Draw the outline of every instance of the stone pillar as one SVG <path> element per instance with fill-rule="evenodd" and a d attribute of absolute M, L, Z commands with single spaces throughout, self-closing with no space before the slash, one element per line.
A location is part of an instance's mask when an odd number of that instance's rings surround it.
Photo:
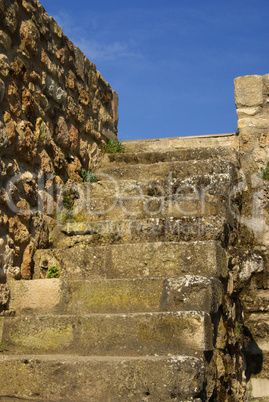
<path fill-rule="evenodd" d="M 251 175 L 257 172 L 261 167 L 265 168 L 269 159 L 269 74 L 262 76 L 256 75 L 239 77 L 234 80 L 235 92 L 235 101 L 237 110 L 238 122 L 238 128 L 240 139 L 240 158 L 243 171 L 249 181 Z"/>
<path fill-rule="evenodd" d="M 239 147 L 241 166 L 247 184 L 242 194 L 242 208 L 241 212 L 243 219 L 241 228 L 245 225 L 252 229 L 254 237 L 253 244 L 245 244 L 250 250 L 251 248 L 263 258 L 263 268 L 252 276 L 241 293 L 240 297 L 244 313 L 245 320 L 244 324 L 251 336 L 248 342 L 244 339 L 245 347 L 245 358 L 250 377 L 247 383 L 247 399 L 253 401 L 267 401 L 269 397 L 269 375 L 268 371 L 269 363 L 269 330 L 268 323 L 269 305 L 268 301 L 269 285 L 269 184 L 268 177 L 261 177 L 260 168 L 266 168 L 269 160 L 269 74 L 262 76 L 257 75 L 240 77 L 235 79 L 235 100 L 237 109 L 239 138 Z"/>

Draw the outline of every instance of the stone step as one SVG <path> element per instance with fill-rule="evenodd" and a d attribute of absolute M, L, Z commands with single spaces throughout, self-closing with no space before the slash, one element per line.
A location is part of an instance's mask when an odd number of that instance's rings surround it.
<path fill-rule="evenodd" d="M 81 281 L 75 280 L 49 279 L 26 281 L 15 281 L 10 284 L 11 298 L 9 307 L 16 312 L 16 315 L 31 314 L 47 315 L 72 314 L 80 315 L 94 313 L 124 313 L 174 311 L 200 310 L 210 313 L 216 313 L 222 301 L 222 285 L 218 279 L 187 275 L 182 277 L 165 279 L 161 278 L 104 280 Z"/>
<path fill-rule="evenodd" d="M 0 318 L 2 322 L 2 343 L 6 344 L 8 353 L 15 354 L 60 354 L 137 356 L 141 355 L 166 355 L 170 353 L 192 353 L 212 350 L 212 328 L 211 319 L 208 313 L 193 311 L 181 312 L 164 312 L 117 314 L 61 315 L 40 316 L 36 315 L 6 317 Z"/>
<path fill-rule="evenodd" d="M 138 177 L 133 180 L 124 180 L 126 179 L 117 180 L 110 178 L 100 176 L 100 181 L 93 183 L 85 183 L 79 185 L 79 195 L 86 201 L 93 198 L 117 197 L 117 198 L 133 196 L 145 196 L 157 197 L 161 196 L 186 195 L 187 191 L 190 193 L 196 192 L 196 195 L 211 194 L 229 196 L 237 177 L 228 173 L 223 173 L 214 175 L 206 174 L 202 175 L 198 174 L 190 176 L 184 179 L 175 177 L 171 181 L 166 178 L 160 178 L 155 180 L 150 177 L 146 179 L 141 179 Z"/>
<path fill-rule="evenodd" d="M 126 219 L 133 219 L 131 218 L 141 219 L 149 217 L 169 217 L 196 216 L 201 217 L 205 215 L 217 215 L 225 217 L 229 217 L 229 210 L 227 204 L 227 198 L 213 195 L 195 194 L 194 192 L 187 194 L 175 196 L 165 197 L 134 196 L 117 198 L 118 197 L 95 198 L 91 198 L 85 203 L 76 202 L 75 208 L 72 214 L 68 214 L 71 220 L 73 215 L 75 220 L 78 215 L 85 222 L 105 220 Z M 61 218 L 66 219 L 65 214 Z"/>
<path fill-rule="evenodd" d="M 197 174 L 202 175 L 204 174 L 209 175 L 223 174 L 224 173 L 231 175 L 235 175 L 235 167 L 229 162 L 222 160 L 208 159 L 204 160 L 184 161 L 166 162 L 150 164 L 130 165 L 118 165 L 99 168 L 95 172 L 97 177 L 104 178 L 112 178 L 116 180 L 124 179 L 125 180 L 144 179 L 154 181 L 152 180 L 165 179 L 173 183 L 173 179 L 177 180 L 182 180 Z"/>
<path fill-rule="evenodd" d="M 233 148 L 239 150 L 239 136 L 234 133 L 226 133 L 228 134 L 205 135 L 182 137 L 162 138 L 154 139 L 123 141 L 122 144 L 126 152 L 130 153 L 143 152 L 155 152 L 166 151 L 170 149 L 185 149 L 208 148 L 212 150 L 215 148 L 224 147 L 229 149 Z"/>
<path fill-rule="evenodd" d="M 176 278 L 187 274 L 214 277 L 227 277 L 227 256 L 225 251 L 218 242 L 212 241 L 198 241 L 196 242 L 161 242 L 125 244 L 92 247 L 84 245 L 79 247 L 60 249 L 37 250 L 34 257 L 34 279 L 46 277 L 49 266 L 58 266 L 61 270 L 61 278 L 66 279 L 106 279 L 155 278 L 159 277 Z"/>
<path fill-rule="evenodd" d="M 228 239 L 229 231 L 228 221 L 224 217 L 218 216 L 211 216 L 193 217 L 169 218 L 155 218 L 124 220 L 103 220 L 92 222 L 68 222 L 62 225 L 60 219 L 51 234 L 51 241 L 54 248 L 68 248 L 81 245 L 102 245 L 128 243 L 135 243 L 156 242 L 160 241 L 169 242 L 208 240 L 219 240 L 225 245 Z"/>
<path fill-rule="evenodd" d="M 206 148 L 183 148 L 168 150 L 170 148 L 152 151 L 151 152 L 147 149 L 139 151 L 128 142 L 124 142 L 125 146 L 126 152 L 122 153 L 118 153 L 104 154 L 102 160 L 102 166 L 107 166 L 112 163 L 115 164 L 148 164 L 162 162 L 185 161 L 211 159 L 225 159 L 236 164 L 238 163 L 238 153 L 234 149 L 225 147 Z"/>
<path fill-rule="evenodd" d="M 31 356 L 27 355 L 15 356 L 0 356 L 0 375 L 1 379 L 0 400 L 14 400 L 11 398 L 32 400 L 67 401 L 110 402 L 131 400 L 135 402 L 148 401 L 154 402 L 172 400 L 189 401 L 193 398 L 199 398 L 203 392 L 205 377 L 205 368 L 203 360 L 198 358 L 178 355 L 166 357 L 158 356 L 136 357 L 97 357 L 69 356 Z"/>

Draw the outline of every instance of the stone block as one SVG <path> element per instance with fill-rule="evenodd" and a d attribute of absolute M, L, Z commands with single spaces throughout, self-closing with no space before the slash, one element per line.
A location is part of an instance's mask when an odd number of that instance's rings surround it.
<path fill-rule="evenodd" d="M 36 53 L 38 48 L 38 43 L 40 36 L 40 34 L 36 26 L 32 20 L 28 20 L 26 21 L 22 21 L 20 28 L 20 34 L 21 40 L 25 45 L 27 49 L 31 52 Z"/>
<path fill-rule="evenodd" d="M 29 125 L 25 124 L 25 122 L 23 121 L 16 126 L 16 130 L 18 134 L 18 140 L 16 145 L 17 147 L 17 151 L 21 158 L 29 162 L 33 161 L 36 154 L 37 148 L 37 139 L 35 135 L 32 131 Z"/>
<path fill-rule="evenodd" d="M 11 47 L 12 43 L 11 39 L 4 31 L 0 30 L 0 46 L 6 50 L 7 52 Z"/>
<path fill-rule="evenodd" d="M 60 116 L 58 120 L 56 130 L 56 142 L 63 148 L 69 148 L 70 144 L 70 141 L 68 127 L 66 122 L 63 116 Z"/>
<path fill-rule="evenodd" d="M 49 128 L 45 122 L 40 118 L 39 117 L 36 121 L 35 133 L 38 139 L 38 144 L 43 146 L 48 145 L 49 145 L 52 139 L 51 133 Z"/>
<path fill-rule="evenodd" d="M 262 76 L 256 75 L 251 75 L 247 76 L 239 77 L 234 80 L 235 92 L 235 101 L 237 108 L 244 106 L 250 106 L 248 107 L 258 106 L 263 104 L 263 80 Z"/>
<path fill-rule="evenodd" d="M 140 402 L 144 400 L 167 401 L 176 398 L 181 401 L 193 400 L 198 393 L 202 393 L 205 379 L 205 367 L 202 359 L 177 355 L 168 357 L 111 357 L 47 356 L 17 356 L 5 356 L 1 357 L 0 373 L 1 379 L 0 397 L 6 398 L 10 395 L 12 400 L 15 394 L 17 398 L 32 399 L 33 395 L 38 395 L 38 399 L 51 401 L 68 400 L 89 402 L 130 400 L 134 402 Z M 16 373 L 16 380 L 9 374 Z"/>
<path fill-rule="evenodd" d="M 263 80 L 265 91 L 265 93 L 268 97 L 269 95 L 269 74 L 267 74 L 263 76 Z"/>
<path fill-rule="evenodd" d="M 260 349 L 264 352 L 269 352 L 269 313 L 267 312 L 263 312 L 257 311 L 253 313 L 246 319 L 246 325 L 250 330 L 254 340 Z M 267 300 L 267 308 L 268 306 L 268 298 Z"/>
<path fill-rule="evenodd" d="M 72 152 L 76 152 L 78 148 L 79 137 L 79 133 L 77 129 L 71 124 L 69 128 L 69 132 L 70 148 Z"/>
<path fill-rule="evenodd" d="M 171 311 L 194 311 L 217 312 L 222 298 L 222 288 L 220 282 L 207 277 L 186 275 L 181 277 L 168 279 L 158 278 L 151 278 L 88 280 L 47 279 L 15 282 L 10 284 L 11 292 L 10 308 L 16 310 L 16 315 L 29 314 L 36 315 L 40 314 L 45 315 L 76 314 L 80 315 L 94 313 L 129 313 Z"/>
<path fill-rule="evenodd" d="M 20 354 L 63 354 L 111 356 L 117 355 L 122 356 L 161 355 L 200 352 L 212 350 L 212 327 L 210 315 L 199 311 L 181 311 L 179 312 L 164 312 L 142 313 L 118 314 L 56 315 L 24 317 L 5 317 L 2 340 L 9 344 L 9 353 Z"/>
<path fill-rule="evenodd" d="M 85 73 L 84 69 L 85 65 L 85 56 L 81 50 L 76 46 L 74 46 L 75 60 L 75 65 L 76 73 L 83 81 L 85 78 Z"/>
<path fill-rule="evenodd" d="M 12 282 L 10 286 L 12 290 L 12 296 L 10 301 L 13 308 L 19 313 L 22 311 L 47 311 L 47 314 L 53 308 L 58 305 L 60 301 L 61 287 L 63 284 L 60 280 L 56 279 L 48 279 L 40 281 L 40 280 Z"/>
<path fill-rule="evenodd" d="M 77 201 L 75 206 L 79 208 L 83 213 L 84 221 L 97 221 L 101 219 L 111 220 L 120 219 L 131 219 L 138 218 L 140 219 L 157 216 L 163 218 L 189 216 L 195 217 L 207 215 L 228 217 L 227 206 L 223 200 L 222 196 L 207 195 L 201 200 L 189 197 L 179 196 L 180 197 L 172 196 L 168 197 L 158 196 L 160 197 L 138 195 L 129 197 L 109 197 L 104 199 L 96 198 L 90 198 L 88 205 L 85 201 L 86 193 L 84 198 Z"/>
<path fill-rule="evenodd" d="M 258 401 L 264 402 L 268 401 L 269 397 L 269 379 L 265 378 L 259 378 L 255 377 L 257 378 L 251 378 L 249 383 L 248 386 L 248 397 L 250 401 L 254 400 L 254 399 Z"/>
<path fill-rule="evenodd" d="M 252 107 L 241 107 L 236 110 L 237 115 L 238 119 L 245 118 L 250 116 L 254 116 L 259 117 L 260 114 L 261 116 L 262 111 L 262 107 L 260 106 L 256 106 Z"/>
<path fill-rule="evenodd" d="M 113 94 L 112 101 L 113 118 L 115 122 L 118 122 L 119 117 L 118 112 L 118 106 L 119 102 L 118 95 L 115 91 L 112 91 L 112 96 Z"/>
<path fill-rule="evenodd" d="M 8 133 L 4 124 L 0 121 L 0 151 L 1 151 L 6 148 L 7 148 L 8 144 L 9 144 L 9 140 Z"/>
<path fill-rule="evenodd" d="M 9 220 L 9 233 L 13 238 L 16 244 L 18 244 L 21 246 L 25 245 L 29 242 L 30 238 L 30 235 L 26 225 L 22 222 L 21 221 L 18 216 L 14 216 L 16 217 L 11 217 Z"/>
<path fill-rule="evenodd" d="M 50 26 L 51 28 L 54 33 L 55 34 L 60 38 L 62 38 L 63 34 L 63 30 L 62 29 L 56 22 L 56 21 L 51 18 Z"/>
<path fill-rule="evenodd" d="M 67 98 L 67 94 L 61 87 L 57 85 L 56 81 L 54 81 L 51 77 L 47 76 L 46 79 L 46 87 L 49 95 L 58 103 L 63 103 L 65 102 Z"/>
<path fill-rule="evenodd" d="M 264 118 L 250 117 L 243 117 L 245 118 L 240 118 L 238 121 L 238 126 L 239 130 L 248 127 L 252 130 L 253 134 L 261 130 L 268 130 L 269 128 L 269 119 Z"/>
<path fill-rule="evenodd" d="M 192 216 L 188 217 L 176 218 L 171 217 L 165 218 L 129 219 L 116 220 L 112 221 L 102 220 L 94 222 L 69 223 L 61 227 L 61 234 L 57 233 L 57 237 L 53 238 L 54 246 L 62 248 L 67 248 L 73 245 L 93 245 L 101 241 L 103 245 L 116 244 L 155 242 L 161 241 L 165 242 L 198 241 L 219 240 L 226 242 L 229 229 L 228 230 L 227 221 L 224 217 L 212 216 L 196 217 L 198 216 Z"/>
<path fill-rule="evenodd" d="M 130 180 L 137 178 L 150 180 L 152 182 L 155 180 L 170 180 L 172 186 L 178 182 L 180 187 L 182 180 L 195 175 L 202 175 L 233 174 L 234 168 L 232 164 L 224 160 L 215 160 L 207 159 L 209 160 L 179 161 L 173 161 L 165 163 L 155 164 L 121 165 L 109 166 L 100 168 L 95 172 L 108 175 L 115 180 L 121 179 Z"/>
<path fill-rule="evenodd" d="M 22 6 L 28 13 L 32 12 L 36 11 L 35 10 L 34 6 L 27 1 L 26 0 L 22 0 Z"/>
<path fill-rule="evenodd" d="M 0 54 L 0 75 L 4 76 L 2 77 L 7 77 L 8 75 L 10 70 L 10 66 L 8 58 L 5 54 Z"/>
<path fill-rule="evenodd" d="M 18 24 L 18 17 L 19 7 L 18 3 L 13 3 L 6 11 L 4 22 L 5 26 L 8 28 L 11 33 L 13 33 L 16 31 Z"/>
<path fill-rule="evenodd" d="M 79 92 L 79 102 L 85 107 L 89 107 L 91 102 L 91 96 L 90 91 L 82 88 L 82 90 L 80 87 Z"/>
<path fill-rule="evenodd" d="M 196 275 L 227 277 L 227 257 L 225 251 L 217 242 L 211 241 L 202 242 L 198 241 L 197 242 L 163 243 L 164 242 L 150 243 L 123 244 L 104 246 L 97 245 L 94 247 L 86 246 L 63 250 L 59 249 L 43 250 L 38 250 L 34 257 L 35 263 L 34 278 L 41 278 L 44 269 L 46 273 L 49 265 L 56 265 L 61 268 L 61 279 L 122 279 L 133 278 L 140 279 L 151 277 L 159 278 L 161 277 L 176 278 L 183 275 L 190 274 Z"/>
<path fill-rule="evenodd" d="M 67 99 L 67 106 L 68 110 L 67 111 L 67 115 L 70 116 L 70 115 L 77 119 L 78 114 L 79 112 L 77 103 L 76 103 L 74 98 L 72 96 L 68 96 Z"/>
<path fill-rule="evenodd" d="M 9 86 L 8 87 L 7 93 L 8 97 L 10 112 L 15 114 L 18 118 L 21 114 L 21 100 L 19 94 L 19 90 L 15 82 L 11 82 Z"/>

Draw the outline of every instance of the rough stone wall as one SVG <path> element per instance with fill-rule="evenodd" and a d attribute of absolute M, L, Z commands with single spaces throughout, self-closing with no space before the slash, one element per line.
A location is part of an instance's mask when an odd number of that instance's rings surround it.
<path fill-rule="evenodd" d="M 242 311 L 244 316 L 243 343 L 246 367 L 247 390 L 248 400 L 268 401 L 269 397 L 269 184 L 267 175 L 261 174 L 260 168 L 266 169 L 269 157 L 269 74 L 262 76 L 257 75 L 240 77 L 235 79 L 235 98 L 237 110 L 240 147 L 240 160 L 242 168 L 241 203 L 240 207 L 241 213 L 240 243 L 231 265 L 233 273 L 235 286 L 239 285 L 237 292 L 242 304 Z M 263 264 L 257 265 L 257 261 L 249 259 L 248 254 L 252 252 L 262 258 Z M 244 279 L 241 283 L 237 280 L 240 276 Z"/>
<path fill-rule="evenodd" d="M 0 193 L 0 275 L 10 272 L 14 277 L 31 278 L 31 259 L 36 248 L 48 246 L 47 218 L 39 210 L 40 202 L 45 209 L 47 204 L 42 197 L 42 189 L 53 196 L 53 186 L 81 180 L 80 174 L 82 169 L 86 171 L 94 167 L 100 158 L 101 150 L 101 143 L 109 138 L 117 140 L 117 95 L 96 69 L 95 65 L 89 61 L 79 49 L 63 34 L 62 30 L 36 0 L 0 0 Z M 49 216 L 56 211 L 47 211 Z"/>

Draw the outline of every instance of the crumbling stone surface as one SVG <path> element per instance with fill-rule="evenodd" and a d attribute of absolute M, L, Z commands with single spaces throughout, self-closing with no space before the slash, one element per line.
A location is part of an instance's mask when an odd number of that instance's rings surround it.
<path fill-rule="evenodd" d="M 117 95 L 103 78 L 94 65 L 85 56 L 64 34 L 62 30 L 37 1 L 27 1 L 11 2 L 7 0 L 0 0 L 0 185 L 1 189 L 0 198 L 1 210 L 0 217 L 5 215 L 6 223 L 1 229 L 1 236 L 3 240 L 1 247 L 1 270 L 18 278 L 31 279 L 31 259 L 36 247 L 47 245 L 46 232 L 43 226 L 41 231 L 37 228 L 35 217 L 56 214 L 55 206 L 56 186 L 81 179 L 80 175 L 82 168 L 86 171 L 94 167 L 101 157 L 101 143 L 109 138 L 117 139 Z M 49 204 L 49 199 L 53 200 L 51 208 Z"/>
<path fill-rule="evenodd" d="M 0 313 L 8 307 L 8 304 L 10 296 L 10 292 L 8 286 L 4 284 L 0 284 Z"/>

